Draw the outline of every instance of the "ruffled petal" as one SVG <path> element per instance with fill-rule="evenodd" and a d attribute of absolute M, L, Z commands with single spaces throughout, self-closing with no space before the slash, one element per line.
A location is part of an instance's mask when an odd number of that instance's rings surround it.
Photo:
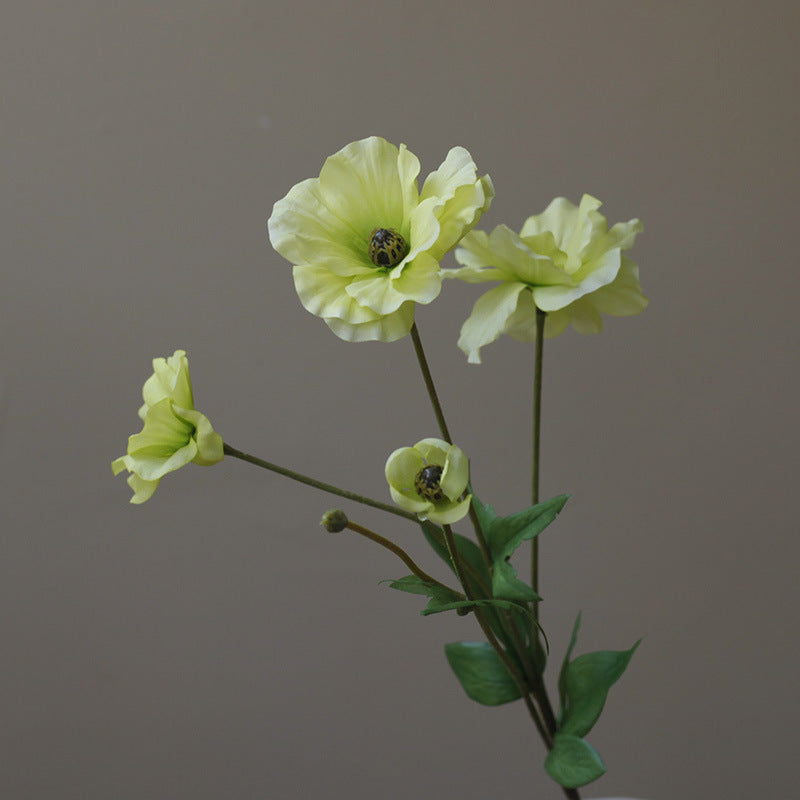
<path fill-rule="evenodd" d="M 573 286 L 538 286 L 533 289 L 534 301 L 538 307 L 545 311 L 554 311 L 569 305 L 585 295 L 589 294 L 611 283 L 619 271 L 621 260 L 620 250 L 613 250 L 606 253 L 596 261 L 585 265 L 573 277 L 581 276 L 580 282 Z"/>
<path fill-rule="evenodd" d="M 414 302 L 406 302 L 393 313 L 355 324 L 339 318 L 324 318 L 325 322 L 334 333 L 343 340 L 352 342 L 375 341 L 392 342 L 400 339 L 408 335 L 414 322 L 415 306 Z"/>
<path fill-rule="evenodd" d="M 127 479 L 127 483 L 134 493 L 130 501 L 132 504 L 140 504 L 146 501 L 152 496 L 159 484 L 160 479 L 152 480 L 147 480 L 132 472 Z"/>
<path fill-rule="evenodd" d="M 564 197 L 555 198 L 542 213 L 528 218 L 522 228 L 521 236 L 526 237 L 534 236 L 551 231 L 558 247 L 567 254 L 567 261 L 562 267 L 571 274 L 580 264 L 580 253 L 590 241 L 593 230 L 593 223 L 589 216 L 589 211 L 596 211 L 601 205 L 600 201 L 586 194 L 582 197 L 580 205 L 576 206 Z"/>
<path fill-rule="evenodd" d="M 516 282 L 506 282 L 488 291 L 477 300 L 468 319 L 463 324 L 457 346 L 468 356 L 469 363 L 481 363 L 480 348 L 494 341 L 502 334 L 509 319 L 515 310 L 521 293 L 528 288 L 523 284 Z"/>
<path fill-rule="evenodd" d="M 450 151 L 441 166 L 427 177 L 420 196 L 422 200 L 434 197 L 438 198 L 437 217 L 440 224 L 440 234 L 434 249 L 434 256 L 437 260 L 456 245 L 459 241 L 477 222 L 490 205 L 494 195 L 493 185 L 487 175 L 484 179 L 477 179 L 477 169 L 469 153 L 462 147 L 454 147 Z"/>
<path fill-rule="evenodd" d="M 336 207 L 329 207 L 320 193 L 319 179 L 308 179 L 294 186 L 284 198 L 275 203 L 268 224 L 270 242 L 276 251 L 293 264 L 324 264 L 330 271 L 343 275 L 358 274 L 371 268 L 368 256 L 368 238 L 372 228 L 369 224 L 358 226 L 351 220 L 342 217 Z"/>
<path fill-rule="evenodd" d="M 419 172 L 419 161 L 405 149 L 401 158 L 399 148 L 380 137 L 374 136 L 349 144 L 326 160 L 319 177 L 320 193 L 328 208 L 333 209 L 365 239 L 374 227 L 395 228 L 405 237 L 409 234 L 404 224 L 406 209 L 412 204 L 416 190 L 415 180 Z"/>
<path fill-rule="evenodd" d="M 438 262 L 428 253 L 421 253 L 400 271 L 396 269 L 389 274 L 394 287 L 404 298 L 422 304 L 428 304 L 438 296 L 441 290 L 441 275 Z"/>
<path fill-rule="evenodd" d="M 637 265 L 630 259 L 623 256 L 619 272 L 613 282 L 599 289 L 589 298 L 598 311 L 614 316 L 625 316 L 637 314 L 644 310 L 648 304 L 648 299 L 643 295 L 639 279 L 639 273 Z"/>
<path fill-rule="evenodd" d="M 224 456 L 224 450 L 222 437 L 216 433 L 207 417 L 196 410 L 173 407 L 173 412 L 177 416 L 193 426 L 195 430 L 193 438 L 197 445 L 197 451 L 193 459 L 194 463 L 203 466 L 210 466 L 222 460 Z"/>
<path fill-rule="evenodd" d="M 166 358 L 155 358 L 152 362 L 154 372 L 146 381 L 143 387 L 144 406 L 140 410 L 140 416 L 143 420 L 147 407 L 155 405 L 163 399 L 168 398 L 182 405 L 193 407 L 193 397 L 188 362 L 185 350 L 176 350 L 172 357 Z"/>
<path fill-rule="evenodd" d="M 333 274 L 324 268 L 310 265 L 298 265 L 293 268 L 293 274 L 296 291 L 303 306 L 311 313 L 324 318 L 336 318 L 348 321 L 352 324 L 372 322 L 376 320 L 378 315 L 367 307 L 361 305 L 347 293 L 347 289 L 352 279 Z M 372 270 L 368 274 L 373 277 L 376 270 Z"/>

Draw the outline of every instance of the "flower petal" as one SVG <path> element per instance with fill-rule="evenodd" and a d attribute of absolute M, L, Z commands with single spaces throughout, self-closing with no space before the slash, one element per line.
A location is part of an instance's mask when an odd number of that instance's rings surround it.
<path fill-rule="evenodd" d="M 462 450 L 456 446 L 451 446 L 448 451 L 445 465 L 440 480 L 441 487 L 445 495 L 452 501 L 456 500 L 462 495 L 466 488 L 469 480 L 469 462 Z"/>
<path fill-rule="evenodd" d="M 429 437 L 417 442 L 414 446 L 414 450 L 420 454 L 427 464 L 432 464 L 444 467 L 447 459 L 447 454 L 451 447 L 449 443 L 441 439 L 433 437 Z"/>
<path fill-rule="evenodd" d="M 340 215 L 336 207 L 329 207 L 320 192 L 319 179 L 309 179 L 296 184 L 284 198 L 275 203 L 268 224 L 270 242 L 276 251 L 293 264 L 323 264 L 332 272 L 342 275 L 360 274 L 371 269 L 367 251 L 370 228 L 358 227 Z"/>
<path fill-rule="evenodd" d="M 353 324 L 376 321 L 377 313 L 361 305 L 346 292 L 352 278 L 335 275 L 325 268 L 311 265 L 297 265 L 293 269 L 295 287 L 302 305 L 311 313 L 324 318 L 336 318 L 348 321 Z M 372 270 L 368 275 L 374 275 L 376 271 Z"/>
<path fill-rule="evenodd" d="M 349 144 L 327 159 L 320 173 L 320 193 L 328 208 L 335 209 L 365 240 L 374 227 L 394 228 L 405 237 L 409 234 L 404 225 L 406 209 L 414 204 L 416 197 L 416 178 L 419 172 L 419 161 L 403 147 L 402 159 L 399 148 L 380 137 L 374 136 Z"/>
<path fill-rule="evenodd" d="M 354 324 L 339 318 L 323 318 L 325 322 L 334 333 L 343 340 L 352 342 L 373 341 L 393 342 L 400 339 L 409 334 L 414 321 L 415 307 L 414 302 L 406 302 L 396 312 L 370 320 Z"/>
<path fill-rule="evenodd" d="M 127 477 L 127 483 L 134 492 L 130 502 L 134 504 L 141 504 L 151 497 L 159 484 L 160 479 L 152 480 L 147 480 L 134 473 Z"/>
<path fill-rule="evenodd" d="M 167 359 L 163 358 L 155 358 L 152 362 L 154 372 L 146 381 L 143 387 L 143 397 L 146 407 L 153 406 L 165 398 L 169 398 L 178 403 L 187 407 L 193 407 L 193 399 L 188 362 L 185 350 L 176 350 L 174 354 Z M 140 416 L 143 420 L 146 408 L 140 409 Z"/>
<path fill-rule="evenodd" d="M 642 293 L 637 265 L 630 259 L 624 256 L 617 276 L 613 282 L 599 289 L 589 298 L 598 311 L 614 316 L 627 316 L 639 313 L 647 307 L 649 301 Z"/>
<path fill-rule="evenodd" d="M 449 152 L 445 160 L 440 167 L 426 178 L 419 198 L 423 201 L 428 198 L 435 197 L 439 198 L 437 215 L 441 228 L 434 252 L 434 257 L 438 259 L 455 246 L 464 235 L 474 227 L 480 217 L 489 207 L 494 195 L 493 185 L 487 175 L 482 179 L 477 179 L 477 169 L 468 151 L 462 147 L 454 147 Z"/>
<path fill-rule="evenodd" d="M 612 282 L 619 271 L 621 260 L 620 250 L 611 250 L 592 263 L 584 265 L 572 276 L 580 282 L 573 286 L 537 286 L 532 289 L 534 301 L 538 307 L 545 311 L 553 311 L 564 307 Z"/>
<path fill-rule="evenodd" d="M 419 497 L 413 490 L 400 491 L 390 486 L 390 491 L 393 501 L 404 510 L 419 514 L 423 520 L 425 514 L 434 508 L 434 504 Z"/>
<path fill-rule="evenodd" d="M 221 436 L 215 432 L 208 418 L 198 411 L 190 409 L 183 409 L 173 406 L 173 412 L 177 416 L 193 426 L 195 430 L 193 438 L 197 446 L 197 452 L 191 461 L 202 466 L 210 466 L 224 459 L 224 444 Z"/>
<path fill-rule="evenodd" d="M 463 324 L 457 346 L 468 356 L 469 363 L 481 363 L 480 348 L 496 340 L 503 332 L 509 319 L 515 310 L 521 293 L 527 289 L 524 283 L 507 282 L 489 290 L 477 300 L 468 319 Z"/>
<path fill-rule="evenodd" d="M 431 522 L 442 525 L 449 525 L 459 521 L 469 513 L 472 496 L 470 494 L 462 501 L 444 506 L 438 506 L 428 512 L 427 517 Z"/>
<path fill-rule="evenodd" d="M 387 459 L 385 467 L 385 476 L 388 483 L 398 489 L 413 489 L 416 476 L 425 465 L 423 455 L 413 447 L 404 447 L 394 450 Z"/>

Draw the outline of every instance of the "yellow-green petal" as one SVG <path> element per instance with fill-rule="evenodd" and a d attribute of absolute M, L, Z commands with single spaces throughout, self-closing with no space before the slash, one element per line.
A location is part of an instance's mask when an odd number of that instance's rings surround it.
<path fill-rule="evenodd" d="M 448 451 L 445 465 L 440 480 L 441 487 L 445 495 L 452 501 L 456 501 L 465 492 L 469 479 L 469 462 L 462 450 L 456 446 L 451 446 Z"/>
<path fill-rule="evenodd" d="M 451 445 L 447 442 L 441 439 L 433 437 L 429 437 L 417 442 L 414 446 L 414 450 L 421 454 L 426 463 L 437 465 L 444 467 Z"/>
<path fill-rule="evenodd" d="M 398 340 L 408 335 L 414 322 L 415 306 L 414 302 L 406 302 L 396 312 L 367 321 L 353 324 L 343 319 L 335 318 L 323 318 L 325 322 L 338 337 L 346 341 L 356 342 L 369 341 L 377 341 L 390 342 Z"/>
<path fill-rule="evenodd" d="M 135 504 L 140 504 L 146 501 L 152 496 L 159 484 L 160 479 L 152 480 L 147 480 L 134 473 L 127 477 L 127 483 L 134 493 L 129 502 Z"/>
<path fill-rule="evenodd" d="M 432 522 L 442 525 L 446 524 L 451 525 L 460 520 L 469 513 L 471 501 L 471 494 L 461 501 L 443 506 L 435 506 L 432 510 L 427 513 L 427 518 Z"/>
<path fill-rule="evenodd" d="M 394 450 L 387 459 L 385 467 L 385 476 L 388 483 L 397 489 L 413 489 L 416 476 L 425 465 L 425 460 L 422 455 L 416 448 L 404 447 Z"/>
<path fill-rule="evenodd" d="M 404 235 L 404 213 L 416 194 L 416 176 L 419 171 L 419 162 L 408 152 L 400 162 L 400 149 L 380 137 L 372 137 L 351 143 L 325 161 L 319 176 L 320 193 L 327 206 L 365 239 L 374 227 L 394 228 Z M 403 167 L 402 175 L 398 167 L 399 161 Z"/>
<path fill-rule="evenodd" d="M 517 282 L 506 282 L 489 290 L 476 301 L 469 317 L 462 326 L 457 346 L 468 356 L 469 363 L 481 363 L 480 348 L 496 340 L 504 331 L 509 319 L 516 309 L 520 295 L 528 289 L 525 284 Z"/>

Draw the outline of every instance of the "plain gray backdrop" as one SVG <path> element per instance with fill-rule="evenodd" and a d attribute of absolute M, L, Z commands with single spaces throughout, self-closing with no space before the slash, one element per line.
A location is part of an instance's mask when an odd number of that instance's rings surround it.
<path fill-rule="evenodd" d="M 797 13 L 789 2 L 319 2 L 3 2 L 0 12 L 0 487 L 0 796 L 14 800 L 209 800 L 213 798 L 559 798 L 541 767 L 544 751 L 521 705 L 485 709 L 466 699 L 443 658 L 442 643 L 480 636 L 472 617 L 420 617 L 423 601 L 378 583 L 406 572 L 389 554 L 350 534 L 324 535 L 317 520 L 338 501 L 230 458 L 207 470 L 192 465 L 165 478 L 152 500 L 137 508 L 109 465 L 140 425 L 136 413 L 152 357 L 188 350 L 197 403 L 229 444 L 387 501 L 382 465 L 391 450 L 437 433 L 409 341 L 345 344 L 299 305 L 287 263 L 270 249 L 264 225 L 274 202 L 349 141 L 376 134 L 409 146 L 429 173 L 453 145 L 464 145 L 494 181 L 498 197 L 480 226 L 519 225 L 555 197 L 599 196 L 610 223 L 639 216 L 646 226 L 632 253 L 652 305 L 640 316 L 608 320 L 601 336 L 565 334 L 545 344 L 542 493 L 571 493 L 565 512 L 541 539 L 543 614 L 557 668 L 578 610 L 585 623 L 578 650 L 625 648 L 646 637 L 590 738 L 610 769 L 584 796 L 622 794 L 657 800 L 788 798 L 796 792 L 798 615 L 797 430 L 798 164 Z M 528 492 L 532 346 L 505 339 L 485 348 L 483 366 L 469 366 L 454 342 L 481 287 L 447 284 L 441 298 L 416 314 L 453 434 L 472 460 L 474 487 L 505 514 L 524 506 Z M 344 503 L 352 517 L 396 539 L 432 570 L 438 570 L 413 525 Z"/>

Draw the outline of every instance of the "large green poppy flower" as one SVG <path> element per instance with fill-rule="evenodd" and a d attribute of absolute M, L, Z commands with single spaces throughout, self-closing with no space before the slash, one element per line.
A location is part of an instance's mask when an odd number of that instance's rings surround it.
<path fill-rule="evenodd" d="M 466 494 L 469 477 L 469 467 L 467 458 L 459 448 L 437 438 L 426 438 L 411 447 L 399 448 L 390 455 L 386 463 L 385 472 L 393 501 L 402 508 L 417 514 L 421 520 L 429 519 L 436 524 L 451 524 L 463 518 L 469 511 L 472 495 Z"/>
<path fill-rule="evenodd" d="M 275 204 L 267 225 L 272 246 L 292 264 L 296 289 L 304 308 L 323 319 L 337 336 L 348 341 L 394 341 L 406 335 L 413 326 L 415 303 L 427 304 L 437 297 L 441 288 L 439 261 L 474 226 L 493 198 L 493 188 L 489 177 L 478 178 L 475 164 L 467 151 L 459 146 L 451 149 L 443 164 L 426 178 L 421 193 L 418 189 L 419 161 L 408 149 L 375 136 L 349 144 L 326 160 L 318 177 L 300 182 Z"/>
<path fill-rule="evenodd" d="M 616 316 L 626 316 L 641 312 L 649 303 L 642 293 L 636 264 L 621 253 L 633 245 L 636 235 L 644 228 L 638 219 L 616 224 L 608 231 L 605 216 L 598 212 L 601 202 L 586 194 L 577 207 L 564 198 L 554 199 L 542 214 L 528 217 L 519 235 L 504 225 L 497 226 L 490 234 L 476 230 L 465 236 L 455 255 L 462 268 L 442 271 L 444 276 L 475 283 L 501 281 L 479 298 L 462 329 L 458 344 L 472 363 L 480 363 L 480 347 L 495 341 L 503 332 L 522 341 L 534 340 L 536 307 L 546 312 L 545 337 L 560 335 L 570 324 L 581 333 L 598 333 L 602 328 L 601 312 Z"/>
<path fill-rule="evenodd" d="M 208 419 L 194 408 L 188 361 L 185 351 L 177 350 L 172 357 L 153 359 L 154 374 L 145 382 L 143 389 L 144 404 L 139 410 L 139 415 L 144 421 L 143 431 L 129 437 L 127 453 L 111 463 L 115 476 L 125 469 L 130 473 L 127 482 L 134 492 L 131 503 L 142 503 L 151 497 L 163 476 L 191 462 L 204 466 L 209 466 L 223 459 L 223 440 L 213 429 Z"/>

